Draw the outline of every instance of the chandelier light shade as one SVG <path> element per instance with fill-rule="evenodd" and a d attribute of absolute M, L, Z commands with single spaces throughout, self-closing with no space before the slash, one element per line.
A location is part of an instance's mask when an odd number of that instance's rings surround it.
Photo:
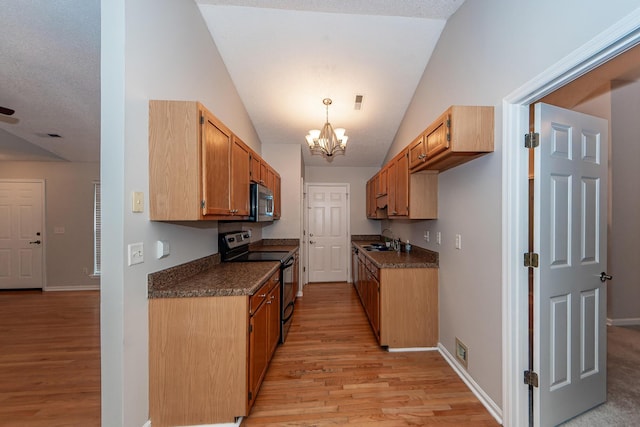
<path fill-rule="evenodd" d="M 321 130 L 310 130 L 308 135 L 306 135 L 306 139 L 312 154 L 317 154 L 324 155 L 328 161 L 332 161 L 335 154 L 344 154 L 348 138 L 345 134 L 345 129 L 341 128 L 334 129 L 330 123 L 328 117 L 328 109 L 332 102 L 332 100 L 328 98 L 323 99 L 323 103 L 326 107 L 326 121 Z"/>

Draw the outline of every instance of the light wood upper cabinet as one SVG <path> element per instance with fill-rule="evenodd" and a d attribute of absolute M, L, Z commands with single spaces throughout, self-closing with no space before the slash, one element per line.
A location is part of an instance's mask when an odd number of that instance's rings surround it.
<path fill-rule="evenodd" d="M 230 207 L 234 216 L 239 216 L 243 217 L 249 215 L 249 210 L 250 196 L 249 192 L 250 182 L 250 149 L 244 143 L 234 136 L 232 151 L 231 173 L 230 174 L 231 180 Z"/>
<path fill-rule="evenodd" d="M 405 149 L 390 161 L 388 169 L 388 203 L 387 214 L 389 218 L 398 217 L 407 217 L 409 213 L 409 157 L 408 150 Z"/>
<path fill-rule="evenodd" d="M 424 141 L 423 135 L 421 135 L 413 141 L 409 146 L 409 166 L 412 171 L 420 166 L 422 166 L 426 162 L 427 156 L 426 151 L 426 147 Z"/>
<path fill-rule="evenodd" d="M 274 212 L 273 219 L 280 219 L 281 215 L 281 178 L 279 174 L 275 171 L 274 178 L 274 185 L 273 189 L 274 199 Z"/>
<path fill-rule="evenodd" d="M 426 151 L 426 162 L 421 165 L 417 165 L 412 171 L 424 169 L 443 171 L 474 159 L 494 150 L 494 108 L 483 106 L 452 106 L 430 125 L 423 134 L 424 147 Z"/>
<path fill-rule="evenodd" d="M 149 153 L 150 219 L 171 221 L 196 220 L 243 219 L 248 216 L 249 178 L 249 149 L 219 120 L 198 102 L 188 101 L 160 101 L 152 100 L 149 104 Z"/>

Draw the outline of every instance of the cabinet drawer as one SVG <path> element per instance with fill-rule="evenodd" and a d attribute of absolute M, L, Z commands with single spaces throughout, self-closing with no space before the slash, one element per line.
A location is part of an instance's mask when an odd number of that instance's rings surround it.
<path fill-rule="evenodd" d="M 271 289 L 279 284 L 279 271 L 276 271 L 259 289 L 259 290 L 249 297 L 249 314 L 253 315 L 263 302 L 266 300 Z"/>

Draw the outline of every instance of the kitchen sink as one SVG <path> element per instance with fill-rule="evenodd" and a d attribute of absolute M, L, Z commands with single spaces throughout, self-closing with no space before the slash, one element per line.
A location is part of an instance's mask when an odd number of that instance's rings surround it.
<path fill-rule="evenodd" d="M 392 249 L 381 243 L 380 244 L 376 243 L 369 245 L 364 245 L 361 247 L 367 251 L 389 251 Z"/>

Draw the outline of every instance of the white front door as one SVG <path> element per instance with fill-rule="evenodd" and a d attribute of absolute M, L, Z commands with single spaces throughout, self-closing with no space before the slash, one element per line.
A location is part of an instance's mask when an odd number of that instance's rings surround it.
<path fill-rule="evenodd" d="M 539 253 L 539 268 L 534 270 L 534 369 L 539 375 L 539 387 L 534 389 L 534 426 L 554 426 L 606 401 L 606 288 L 600 277 L 607 264 L 607 179 L 608 169 L 608 124 L 606 120 L 540 103 L 535 105 L 535 129 L 540 135 L 540 146 L 535 150 L 534 207 L 534 252 Z"/>
<path fill-rule="evenodd" d="M 348 194 L 346 185 L 332 185 L 308 184 L 308 222 L 309 232 L 308 236 L 309 252 L 309 282 L 324 282 L 347 281 L 348 269 L 348 262 L 350 258 L 350 250 L 348 242 Z"/>
<path fill-rule="evenodd" d="M 43 214 L 44 182 L 36 182 L 0 181 L 0 289 L 43 288 Z"/>

